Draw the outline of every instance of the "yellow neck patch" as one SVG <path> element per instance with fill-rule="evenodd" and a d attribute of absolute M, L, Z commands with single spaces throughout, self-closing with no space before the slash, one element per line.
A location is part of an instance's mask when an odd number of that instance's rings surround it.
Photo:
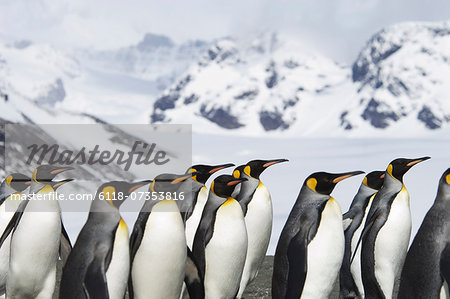
<path fill-rule="evenodd" d="M 363 182 L 362 183 L 366 186 L 368 187 L 367 178 L 368 177 L 364 177 Z"/>
<path fill-rule="evenodd" d="M 231 197 L 227 197 L 229 198 L 221 205 L 223 206 L 227 205 L 233 202 L 234 200 L 235 202 L 235 199 Z"/>
<path fill-rule="evenodd" d="M 308 179 L 306 183 L 308 187 L 312 190 L 316 192 L 317 180 L 315 178 L 312 178 Z"/>
<path fill-rule="evenodd" d="M 211 184 L 210 189 L 215 195 L 214 186 L 214 180 Z"/>
<path fill-rule="evenodd" d="M 155 192 L 154 190 L 155 182 L 156 181 L 152 181 L 152 184 L 151 182 L 149 189 L 150 187 L 150 191 Z"/>
<path fill-rule="evenodd" d="M 235 178 L 240 178 L 240 171 L 238 170 L 234 170 L 233 175 Z"/>
<path fill-rule="evenodd" d="M 55 192 L 53 188 L 49 185 L 48 184 L 44 186 L 39 192 L 40 193 L 50 193 Z"/>
<path fill-rule="evenodd" d="M 103 194 L 103 198 L 107 200 L 108 203 L 112 206 L 114 206 L 112 199 L 114 199 L 115 193 L 115 188 L 111 186 L 106 186 L 108 187 L 103 188 L 102 192 Z"/>
<path fill-rule="evenodd" d="M 446 177 L 446 181 L 448 185 L 449 184 L 450 186 L 450 175 L 449 173 Z"/>
<path fill-rule="evenodd" d="M 392 164 L 389 164 L 387 168 L 387 170 L 388 174 L 390 174 L 393 178 L 392 170 L 393 172 L 393 168 Z"/>
<path fill-rule="evenodd" d="M 32 176 L 33 180 L 37 183 L 38 183 L 36 176 L 37 176 L 37 169 L 35 169 Z"/>
<path fill-rule="evenodd" d="M 10 184 L 13 178 L 10 174 L 5 180 L 7 184 L 7 185 L 11 187 L 11 185 Z"/>
<path fill-rule="evenodd" d="M 250 166 L 246 166 L 244 169 L 244 173 L 248 175 L 248 176 L 252 176 L 250 174 L 251 170 Z"/>

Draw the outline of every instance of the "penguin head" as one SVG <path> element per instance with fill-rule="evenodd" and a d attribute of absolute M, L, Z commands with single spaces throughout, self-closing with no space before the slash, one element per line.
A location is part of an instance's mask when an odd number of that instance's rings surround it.
<path fill-rule="evenodd" d="M 136 182 L 132 183 L 124 181 L 111 181 L 103 184 L 98 188 L 97 195 L 98 198 L 101 193 L 102 197 L 101 198 L 106 200 L 108 203 L 117 208 L 119 208 L 122 203 L 128 198 L 130 194 L 141 187 L 150 183 L 152 181 L 144 181 Z"/>
<path fill-rule="evenodd" d="M 5 182 L 9 187 L 17 192 L 21 192 L 25 190 L 29 187 L 31 183 L 31 179 L 27 176 L 24 175 L 20 173 L 12 173 L 6 177 Z"/>
<path fill-rule="evenodd" d="M 236 178 L 240 178 L 242 175 L 243 172 L 244 174 L 244 168 L 248 165 L 241 165 L 237 167 L 236 167 L 233 172 L 233 176 Z"/>
<path fill-rule="evenodd" d="M 384 181 L 385 173 L 384 171 L 373 171 L 368 174 L 367 174 L 363 180 L 363 184 L 368 187 L 375 190 L 380 190 L 382 186 Z"/>
<path fill-rule="evenodd" d="M 337 183 L 347 178 L 364 173 L 363 171 L 352 171 L 354 172 L 336 173 L 318 172 L 310 175 L 305 181 L 304 185 L 313 191 L 325 195 L 330 195 Z"/>
<path fill-rule="evenodd" d="M 411 159 L 403 158 L 399 158 L 392 161 L 388 166 L 386 170 L 387 173 L 396 179 L 400 181 L 402 181 L 404 174 L 413 166 L 423 161 L 430 159 L 431 158 L 426 156 L 426 157 Z"/>
<path fill-rule="evenodd" d="M 289 161 L 286 159 L 275 159 L 271 160 L 253 160 L 248 162 L 245 166 L 243 170 L 247 175 L 256 179 L 260 179 L 259 178 L 262 172 L 268 168 L 268 167 L 279 163 L 285 162 Z"/>
<path fill-rule="evenodd" d="M 150 185 L 150 191 L 155 192 L 176 192 L 179 188 L 181 184 L 181 183 L 194 176 L 197 175 L 197 172 L 191 172 L 191 173 L 180 175 L 173 174 L 167 173 L 156 176 Z"/>
<path fill-rule="evenodd" d="M 242 182 L 248 180 L 244 178 L 235 178 L 234 176 L 230 175 L 221 175 L 216 178 L 211 184 L 211 191 L 216 195 L 220 197 L 225 198 L 231 197 L 232 194 L 236 186 Z"/>
<path fill-rule="evenodd" d="M 230 163 L 226 163 L 228 164 L 212 165 L 201 165 L 201 164 L 190 167 L 186 172 L 186 174 L 196 172 L 196 173 L 197 174 L 192 176 L 193 179 L 200 183 L 205 184 L 212 174 L 223 169 L 231 167 L 236 165 Z"/>
<path fill-rule="evenodd" d="M 48 165 L 39 165 L 34 171 L 31 179 L 37 183 L 46 184 L 51 181 L 59 174 L 66 171 L 74 169 L 75 168 L 69 167 L 64 167 Z"/>

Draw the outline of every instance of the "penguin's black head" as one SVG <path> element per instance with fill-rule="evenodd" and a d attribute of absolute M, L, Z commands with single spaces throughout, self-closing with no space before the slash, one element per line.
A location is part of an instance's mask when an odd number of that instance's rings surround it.
<path fill-rule="evenodd" d="M 236 167 L 233 172 L 233 176 L 236 178 L 240 178 L 243 172 L 244 172 L 244 168 L 248 165 L 241 165 L 237 167 Z"/>
<path fill-rule="evenodd" d="M 102 184 L 98 189 L 97 193 L 97 197 L 107 200 L 108 203 L 118 208 L 129 196 L 133 192 L 138 189 L 152 182 L 147 180 L 148 181 L 144 181 L 136 182 L 132 183 L 124 181 L 112 181 Z"/>
<path fill-rule="evenodd" d="M 409 159 L 403 158 L 399 158 L 392 161 L 388 166 L 386 172 L 396 179 L 400 181 L 402 181 L 404 174 L 413 166 L 423 161 L 430 159 L 430 157 L 423 157 L 421 158 Z"/>
<path fill-rule="evenodd" d="M 337 183 L 347 178 L 364 173 L 363 171 L 352 171 L 354 172 L 338 173 L 333 173 L 319 172 L 311 174 L 305 181 L 304 185 L 315 192 L 325 195 L 330 195 Z"/>
<path fill-rule="evenodd" d="M 382 186 L 384 181 L 385 173 L 384 171 L 373 171 L 368 174 L 367 174 L 363 180 L 363 184 L 368 187 L 376 190 L 380 190 Z"/>
<path fill-rule="evenodd" d="M 9 187 L 18 192 L 21 192 L 25 190 L 29 187 L 31 183 L 31 179 L 27 176 L 24 175 L 20 173 L 12 173 L 6 177 L 5 182 Z"/>
<path fill-rule="evenodd" d="M 39 165 L 34 171 L 32 177 L 33 180 L 38 183 L 47 183 L 51 181 L 59 174 L 66 171 L 74 169 L 71 167 L 64 167 L 48 165 Z"/>
<path fill-rule="evenodd" d="M 235 165 L 231 163 L 226 163 L 228 164 L 212 165 L 195 165 L 189 168 L 186 172 L 186 174 L 194 172 L 196 172 L 196 175 L 192 176 L 193 179 L 200 183 L 205 184 L 206 182 L 210 177 L 210 176 L 216 172 L 229 167 L 235 166 Z"/>
<path fill-rule="evenodd" d="M 235 178 L 234 176 L 230 175 L 221 175 L 216 178 L 211 184 L 211 191 L 215 194 L 220 197 L 226 198 L 230 197 L 234 190 L 236 186 L 237 185 L 242 182 L 248 180 L 244 178 Z"/>
<path fill-rule="evenodd" d="M 176 192 L 179 188 L 181 184 L 181 183 L 194 176 L 197 175 L 197 172 L 194 172 L 186 174 L 180 175 L 165 173 L 166 174 L 161 174 L 154 178 L 150 185 L 150 191 L 155 192 Z"/>
<path fill-rule="evenodd" d="M 265 170 L 270 166 L 280 163 L 288 161 L 287 159 L 276 159 L 272 160 L 253 160 L 248 162 L 244 168 L 244 172 L 248 175 L 258 180 L 261 174 L 264 170 Z"/>

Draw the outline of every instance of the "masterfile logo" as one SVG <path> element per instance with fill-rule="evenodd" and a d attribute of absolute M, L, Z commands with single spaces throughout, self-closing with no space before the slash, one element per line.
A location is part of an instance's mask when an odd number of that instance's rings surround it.
<path fill-rule="evenodd" d="M 99 187 L 106 182 L 115 181 L 135 182 L 142 181 L 150 182 L 160 174 L 172 174 L 183 175 L 192 165 L 192 140 L 191 125 L 174 125 L 170 124 L 152 125 L 122 125 L 100 124 L 64 125 L 56 124 L 52 125 L 6 124 L 5 129 L 5 173 L 21 173 L 33 179 L 33 174 L 37 167 L 43 165 L 65 169 L 70 169 L 59 174 L 53 181 L 65 180 L 70 182 L 58 186 L 57 195 L 52 195 L 51 199 L 44 197 L 40 198 L 37 192 L 30 193 L 31 188 L 22 194 L 17 194 L 17 199 L 37 200 L 42 201 L 57 200 L 68 211 L 85 211 L 89 208 L 89 204 L 96 196 Z M 181 194 L 169 188 L 171 192 L 161 192 L 157 193 L 150 190 L 150 184 L 146 184 L 128 195 L 113 191 L 113 199 L 120 199 L 123 195 L 128 198 L 127 203 L 122 210 L 132 212 L 140 210 L 143 201 L 157 201 L 169 198 L 178 201 L 186 200 L 191 194 L 185 190 L 190 190 L 189 185 L 191 180 L 187 180 L 183 187 L 185 191 Z"/>

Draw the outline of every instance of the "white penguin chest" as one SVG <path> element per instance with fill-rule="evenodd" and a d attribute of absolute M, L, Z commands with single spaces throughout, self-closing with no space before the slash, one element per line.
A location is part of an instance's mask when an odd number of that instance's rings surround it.
<path fill-rule="evenodd" d="M 395 281 L 400 274 L 403 263 L 407 252 L 411 231 L 411 216 L 409 202 L 409 194 L 404 187 L 397 195 L 393 202 L 387 219 L 385 223 L 378 232 L 374 249 L 375 275 L 380 286 L 386 296 L 388 297 L 392 296 L 393 289 Z"/>
<path fill-rule="evenodd" d="M 362 296 L 364 293 L 364 289 L 362 281 L 361 270 L 361 243 L 354 257 L 353 261 L 350 266 L 353 277 L 360 293 Z M 351 242 L 351 257 L 353 257 L 357 244 L 359 240 L 366 221 L 367 215 L 369 211 L 372 204 L 373 199 L 375 195 L 373 195 L 369 200 L 369 202 L 364 212 L 364 216 L 359 227 L 355 231 L 352 237 Z"/>
<path fill-rule="evenodd" d="M 179 210 L 176 204 L 173 200 L 166 200 L 159 203 L 154 206 L 145 226 L 145 230 L 139 247 L 134 258 L 131 271 L 135 298 L 147 298 L 151 292 L 153 298 L 178 298 L 181 291 L 183 280 L 187 255 L 186 242 L 184 227 Z"/>
<path fill-rule="evenodd" d="M 113 251 L 111 261 L 107 270 L 106 275 L 108 287 L 108 291 L 111 299 L 120 299 L 124 297 L 125 292 L 128 280 L 129 270 L 130 267 L 129 234 L 128 228 L 125 222 L 121 219 L 116 231 L 113 247 Z"/>
<path fill-rule="evenodd" d="M 229 200 L 218 209 L 216 216 L 213 235 L 205 249 L 206 266 L 205 277 L 205 284 L 206 298 L 231 298 L 237 294 L 247 251 L 247 233 L 243 213 L 238 201 L 234 200 Z"/>
<path fill-rule="evenodd" d="M 272 225 L 273 211 L 271 198 L 270 194 L 268 190 L 264 185 L 260 184 L 260 185 L 256 190 L 254 194 L 252 199 L 248 205 L 247 212 L 245 216 L 245 220 L 249 237 L 249 240 L 252 239 L 256 241 L 269 238 L 271 233 Z"/>
<path fill-rule="evenodd" d="M 320 222 L 316 234 L 313 239 L 309 244 L 307 248 L 307 273 L 303 291 L 301 298 L 328 298 L 329 295 L 336 280 L 341 266 L 344 253 L 344 247 L 345 239 L 343 230 L 342 213 L 340 206 L 332 197 L 326 204 L 322 212 Z"/>
<path fill-rule="evenodd" d="M 192 247 L 195 236 L 196 231 L 200 222 L 204 207 L 206 203 L 208 195 L 208 190 L 204 185 L 200 190 L 200 191 L 197 198 L 197 202 L 194 208 L 193 212 L 191 216 L 186 222 L 186 238 L 187 244 L 190 249 L 192 249 Z"/>
<path fill-rule="evenodd" d="M 258 264 L 259 262 L 253 260 L 261 258 L 265 256 L 270 239 L 272 228 L 272 224 L 273 214 L 271 197 L 267 188 L 261 184 L 256 190 L 252 199 L 248 206 L 245 220 L 248 237 L 248 246 L 247 259 L 252 263 L 256 262 Z"/>

